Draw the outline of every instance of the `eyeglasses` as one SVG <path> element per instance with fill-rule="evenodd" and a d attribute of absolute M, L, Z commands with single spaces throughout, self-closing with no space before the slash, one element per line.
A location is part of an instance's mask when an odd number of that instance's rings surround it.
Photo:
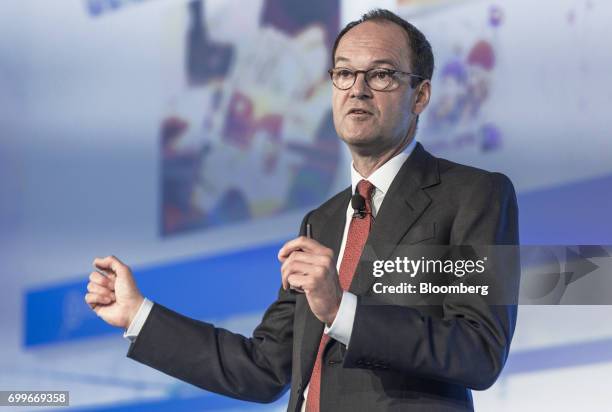
<path fill-rule="evenodd" d="M 383 91 L 392 90 L 399 85 L 398 81 L 398 77 L 402 75 L 422 79 L 426 79 L 422 76 L 397 70 L 380 68 L 375 68 L 368 70 L 351 70 L 347 68 L 332 68 L 328 72 L 335 87 L 341 90 L 348 90 L 354 86 L 358 73 L 364 73 L 365 81 L 369 88 L 378 91 Z"/>

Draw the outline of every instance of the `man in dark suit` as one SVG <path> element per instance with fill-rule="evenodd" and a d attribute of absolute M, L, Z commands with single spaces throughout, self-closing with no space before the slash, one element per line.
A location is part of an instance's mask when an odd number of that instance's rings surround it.
<path fill-rule="evenodd" d="M 339 136 L 347 144 L 353 159 L 351 186 L 305 216 L 299 237 L 286 243 L 279 252 L 282 287 L 250 339 L 183 316 L 141 297 L 128 267 L 112 256 L 94 260 L 95 267 L 108 271 L 108 276 L 92 272 L 85 301 L 108 323 L 128 329 L 127 336 L 133 340 L 127 356 L 194 385 L 235 398 L 259 402 L 274 401 L 292 384 L 288 411 L 472 411 L 471 389 L 484 389 L 492 385 L 502 369 L 508 353 L 516 319 L 516 306 L 489 301 L 479 294 L 448 294 L 435 304 L 416 304 L 417 295 L 400 297 L 374 293 L 371 263 L 361 251 L 370 251 L 377 259 L 390 260 L 401 257 L 405 246 L 446 245 L 512 245 L 518 243 L 516 199 L 512 185 L 505 176 L 435 158 L 414 140 L 418 118 L 429 102 L 434 59 L 428 41 L 416 28 L 388 11 L 377 10 L 348 25 L 339 35 L 334 47 L 332 71 L 334 123 Z M 512 296 L 519 284 L 515 265 L 488 271 L 501 279 Z M 351 197 L 357 198 L 356 213 L 351 205 Z M 305 236 L 309 225 L 311 237 Z"/>

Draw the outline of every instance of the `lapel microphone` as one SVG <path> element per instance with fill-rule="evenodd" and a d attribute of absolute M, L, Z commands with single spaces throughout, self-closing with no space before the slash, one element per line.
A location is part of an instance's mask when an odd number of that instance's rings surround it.
<path fill-rule="evenodd" d="M 366 210 L 366 205 L 365 198 L 360 195 L 357 191 L 357 189 L 356 188 L 355 194 L 352 196 L 351 201 L 351 205 L 354 210 L 353 217 L 352 215 L 353 218 L 357 217 L 361 219 L 365 218 Z"/>

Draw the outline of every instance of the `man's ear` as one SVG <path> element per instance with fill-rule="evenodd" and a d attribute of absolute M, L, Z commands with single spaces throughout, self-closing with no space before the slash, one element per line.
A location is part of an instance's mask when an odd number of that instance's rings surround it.
<path fill-rule="evenodd" d="M 412 109 L 412 113 L 416 115 L 420 115 L 424 111 L 428 104 L 430 99 L 431 93 L 431 81 L 426 79 L 421 82 L 416 88 L 414 94 L 415 98 L 414 103 Z"/>

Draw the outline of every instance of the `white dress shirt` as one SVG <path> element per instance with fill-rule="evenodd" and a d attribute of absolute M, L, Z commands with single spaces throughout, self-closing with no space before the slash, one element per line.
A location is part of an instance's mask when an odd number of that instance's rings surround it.
<path fill-rule="evenodd" d="M 416 139 L 414 139 L 403 151 L 392 158 L 373 172 L 367 179 L 375 188 L 372 195 L 372 215 L 375 217 L 391 184 L 404 163 L 416 146 Z M 345 290 L 342 297 L 338 312 L 334 321 L 330 327 L 326 326 L 324 332 L 334 339 L 348 346 L 351 336 L 357 303 L 357 296 Z M 153 306 L 153 302 L 145 298 L 132 322 L 123 336 L 131 341 L 136 339 Z M 345 226 L 336 267 L 339 272 L 348 234 L 350 224 L 354 210 L 349 202 L 347 206 Z M 351 193 L 354 193 L 358 182 L 364 179 L 356 170 L 351 162 Z M 303 396 L 307 397 L 309 386 L 306 386 Z M 305 411 L 305 400 L 301 410 Z"/>

